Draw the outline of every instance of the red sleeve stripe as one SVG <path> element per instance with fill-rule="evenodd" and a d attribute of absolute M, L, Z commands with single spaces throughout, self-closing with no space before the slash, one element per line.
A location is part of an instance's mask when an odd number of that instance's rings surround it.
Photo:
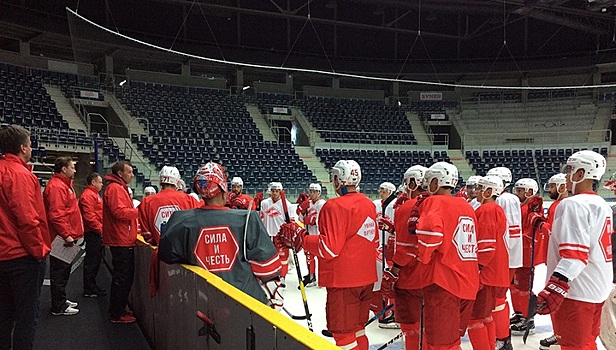
<path fill-rule="evenodd" d="M 442 237 L 444 236 L 443 233 L 437 232 L 427 231 L 421 230 L 417 230 L 417 234 L 419 234 L 431 236 L 438 236 Z"/>
<path fill-rule="evenodd" d="M 282 269 L 282 266 L 279 266 L 278 268 L 270 272 L 266 273 L 261 273 L 255 272 L 253 269 L 253 274 L 258 277 L 262 279 L 266 279 L 277 275 L 278 274 L 279 274 Z"/>
<path fill-rule="evenodd" d="M 419 244 L 420 244 L 426 247 L 434 247 L 438 246 L 442 244 L 442 242 L 432 243 L 427 243 L 422 240 L 418 240 Z"/>
<path fill-rule="evenodd" d="M 249 260 L 250 266 L 255 276 L 264 278 L 272 276 L 278 273 L 281 269 L 281 262 L 277 253 L 273 258 L 265 262 L 258 262 L 253 260 Z"/>
<path fill-rule="evenodd" d="M 512 234 L 510 233 L 509 237 L 512 238 L 521 238 L 522 234 L 521 236 L 521 233 L 516 234 Z"/>
<path fill-rule="evenodd" d="M 255 265 L 262 267 L 264 267 L 275 263 L 276 260 L 280 260 L 278 254 L 275 254 L 272 258 L 264 262 L 260 262 L 255 260 L 249 260 L 249 263 Z"/>
<path fill-rule="evenodd" d="M 496 239 L 483 239 L 485 240 L 481 240 L 477 241 L 478 246 L 479 244 L 492 243 L 496 243 Z"/>
<path fill-rule="evenodd" d="M 562 243 L 560 244 L 559 245 L 559 250 L 576 250 L 584 252 L 589 252 L 589 246 L 577 244 L 569 243 Z"/>
<path fill-rule="evenodd" d="M 581 260 L 586 266 L 588 262 L 588 256 L 589 258 L 588 252 L 579 251 L 579 250 L 560 249 L 559 252 L 561 256 L 562 257 L 568 259 Z"/>
<path fill-rule="evenodd" d="M 322 239 L 320 239 L 319 242 L 318 247 L 318 251 L 320 256 L 327 259 L 331 259 L 335 258 L 339 255 L 334 253 L 333 253 L 329 247 L 324 243 Z M 324 254 L 324 250 L 325 252 L 327 254 Z"/>
<path fill-rule="evenodd" d="M 493 248 L 487 248 L 483 249 L 478 249 L 477 252 L 479 253 L 491 251 L 495 251 L 497 249 Z"/>

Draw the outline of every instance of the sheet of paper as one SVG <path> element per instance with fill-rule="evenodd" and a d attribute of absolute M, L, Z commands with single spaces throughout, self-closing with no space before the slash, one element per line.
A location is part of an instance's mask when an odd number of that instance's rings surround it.
<path fill-rule="evenodd" d="M 50 255 L 69 264 L 70 264 L 81 250 L 81 247 L 75 244 L 68 247 L 64 245 L 65 241 L 62 237 L 58 235 L 53 241 L 51 247 L 51 251 Z"/>

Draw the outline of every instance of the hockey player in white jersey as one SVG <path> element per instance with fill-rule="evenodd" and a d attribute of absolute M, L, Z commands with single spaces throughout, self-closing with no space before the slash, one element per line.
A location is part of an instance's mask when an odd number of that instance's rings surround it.
<path fill-rule="evenodd" d="M 595 341 L 600 331 L 602 306 L 612 290 L 612 252 L 611 248 L 612 222 L 612 211 L 610 206 L 592 189 L 606 171 L 606 159 L 596 152 L 585 150 L 574 153 L 568 158 L 566 175 L 567 189 L 574 195 L 563 200 L 556 209 L 549 245 L 547 262 L 549 279 L 545 287 L 537 297 L 537 312 L 541 314 L 552 314 L 555 335 L 562 350 L 581 349 L 596 349 Z"/>
<path fill-rule="evenodd" d="M 505 239 L 509 254 L 509 258 L 510 278 L 513 279 L 513 274 L 515 269 L 522 266 L 522 244 L 520 200 L 516 196 L 506 191 L 512 180 L 512 175 L 510 170 L 505 167 L 496 167 L 488 170 L 487 175 L 495 175 L 502 179 L 505 190 L 497 199 L 496 202 L 504 210 L 508 226 L 508 235 Z M 496 337 L 497 339 L 496 350 L 504 349 L 508 350 L 512 349 L 511 340 L 511 336 L 509 327 L 510 323 L 509 314 L 510 316 L 509 304 L 506 299 L 506 294 L 501 294 L 497 295 L 495 308 L 492 314 L 496 329 Z"/>
<path fill-rule="evenodd" d="M 268 233 L 272 238 L 277 235 L 281 225 L 285 222 L 284 210 L 281 198 L 281 192 L 284 188 L 280 182 L 271 182 L 269 185 L 270 197 L 261 201 L 261 210 L 260 215 Z M 289 249 L 290 248 L 284 247 L 279 248 L 280 261 L 282 265 L 281 276 L 281 286 L 286 288 L 285 279 L 288 272 Z M 287 200 L 287 207 L 291 207 L 291 203 Z"/>
<path fill-rule="evenodd" d="M 479 201 L 477 199 L 477 192 L 476 190 L 478 182 L 482 177 L 481 176 L 473 175 L 474 176 L 469 176 L 469 177 L 466 182 L 465 188 L 469 203 L 475 210 L 481 205 Z"/>
<path fill-rule="evenodd" d="M 321 198 L 321 185 L 317 183 L 311 183 L 309 186 L 309 194 L 307 199 L 298 204 L 296 211 L 299 221 L 303 222 L 308 234 L 311 235 L 319 235 L 318 222 L 318 218 L 322 207 L 326 201 Z M 309 274 L 303 277 L 304 287 L 311 287 L 317 285 L 316 276 L 316 257 L 308 252 L 305 252 Z"/>

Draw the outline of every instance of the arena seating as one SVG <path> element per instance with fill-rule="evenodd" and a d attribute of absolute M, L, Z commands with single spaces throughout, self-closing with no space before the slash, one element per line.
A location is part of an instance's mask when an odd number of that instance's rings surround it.
<path fill-rule="evenodd" d="M 188 88 L 184 87 L 138 82 L 132 82 L 116 92 L 120 100 L 135 117 L 147 118 L 150 136 L 142 135 L 131 135 L 132 140 L 150 161 L 160 168 L 165 165 L 176 165 L 187 182 L 192 181 L 192 177 L 199 165 L 209 161 L 221 162 L 226 168 L 229 176 L 243 176 L 246 192 L 253 194 L 265 190 L 270 181 L 281 181 L 284 187 L 292 193 L 304 192 L 311 181 L 315 183 L 316 179 L 294 151 L 290 143 L 264 142 L 262 137 L 246 109 L 243 98 L 229 95 L 227 91 L 192 87 Z"/>
<path fill-rule="evenodd" d="M 294 105 L 295 101 L 294 96 L 285 94 L 265 93 L 257 93 L 256 98 L 250 99 L 249 102 L 256 103 L 259 109 L 262 114 L 273 114 L 273 107 L 286 107 Z M 291 110 L 289 109 L 287 114 L 291 115 Z"/>
<path fill-rule="evenodd" d="M 327 142 L 382 144 L 383 143 L 394 144 L 418 144 L 412 133 L 412 129 L 403 110 L 397 106 L 386 105 L 381 101 L 348 99 L 350 100 L 320 97 L 311 97 L 306 100 L 299 101 L 300 108 L 311 124 L 320 131 L 320 136 Z M 383 132 L 382 136 L 375 134 Z"/>
<path fill-rule="evenodd" d="M 449 119 L 447 114 L 447 110 L 450 109 L 457 108 L 457 102 L 453 101 L 411 101 L 410 105 L 405 105 L 401 106 L 402 109 L 410 111 L 416 113 L 421 120 L 430 120 L 432 114 L 445 114 L 445 120 Z"/>

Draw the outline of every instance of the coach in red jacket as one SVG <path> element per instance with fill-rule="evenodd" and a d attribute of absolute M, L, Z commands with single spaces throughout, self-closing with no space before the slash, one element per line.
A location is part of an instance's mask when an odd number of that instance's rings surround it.
<path fill-rule="evenodd" d="M 110 321 L 114 323 L 132 323 L 137 320 L 132 314 L 126 311 L 126 307 L 134 276 L 134 247 L 136 243 L 138 210 L 134 207 L 128 191 L 128 185 L 134 176 L 132 165 L 127 161 L 116 161 L 111 168 L 112 172 L 103 178 L 108 183 L 103 196 L 103 245 L 109 246 L 112 256 L 113 273 L 109 307 Z"/>
<path fill-rule="evenodd" d="M 45 259 L 50 251 L 49 233 L 43 200 L 38 179 L 32 172 L 32 165 L 27 164 L 31 157 L 31 148 L 30 133 L 21 126 L 10 125 L 0 129 L 0 152 L 4 153 L 0 158 L 0 349 L 32 349 L 34 341 L 39 313 L 39 298 L 45 270 Z"/>
<path fill-rule="evenodd" d="M 49 226 L 50 236 L 52 241 L 59 235 L 64 241 L 65 245 L 72 245 L 79 239 L 83 237 L 83 226 L 76 196 L 72 186 L 75 173 L 75 166 L 70 157 L 57 157 L 54 166 L 54 174 L 47 185 L 43 194 Z M 53 315 L 73 315 L 79 312 L 76 303 L 66 299 L 66 287 L 71 271 L 71 264 L 51 256 L 50 261 L 51 296 L 52 306 L 51 311 Z"/>
<path fill-rule="evenodd" d="M 106 291 L 96 285 L 96 277 L 99 270 L 103 252 L 102 243 L 102 220 L 103 212 L 102 199 L 99 193 L 103 186 L 102 176 L 95 172 L 89 175 L 86 179 L 87 185 L 79 199 L 79 207 L 83 218 L 85 246 L 86 253 L 84 261 L 83 276 L 84 297 L 96 297 L 106 295 Z"/>

